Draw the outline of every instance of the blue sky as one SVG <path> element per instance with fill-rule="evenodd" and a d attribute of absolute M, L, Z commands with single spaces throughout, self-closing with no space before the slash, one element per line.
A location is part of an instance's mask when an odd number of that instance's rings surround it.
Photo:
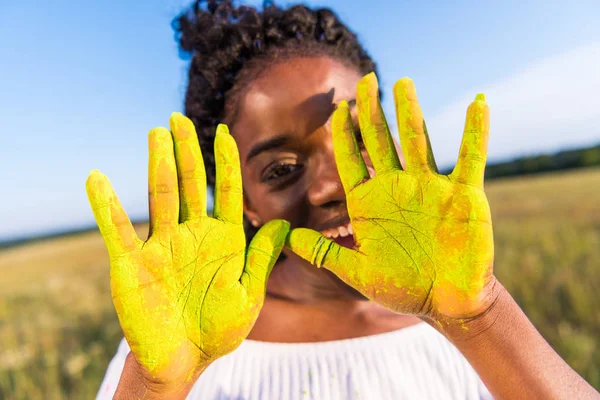
<path fill-rule="evenodd" d="M 0 2 L 0 115 L 1 119 L 0 170 L 0 239 L 94 224 L 85 191 L 85 180 L 90 170 L 98 168 L 109 177 L 131 218 L 147 217 L 147 133 L 153 126 L 166 125 L 172 111 L 181 111 L 186 81 L 186 62 L 180 59 L 169 22 L 188 1 L 162 0 L 94 2 L 86 1 L 22 2 L 8 0 Z M 492 1 L 392 0 L 387 1 L 325 0 L 304 3 L 330 7 L 355 31 L 379 66 L 381 83 L 386 94 L 384 105 L 393 129 L 394 113 L 390 89 L 396 80 L 407 75 L 415 81 L 439 166 L 451 166 L 457 155 L 466 107 L 477 92 L 486 92 L 491 111 L 490 161 L 600 142 L 600 23 L 600 2 L 593 0 L 567 3 L 563 1 Z"/>

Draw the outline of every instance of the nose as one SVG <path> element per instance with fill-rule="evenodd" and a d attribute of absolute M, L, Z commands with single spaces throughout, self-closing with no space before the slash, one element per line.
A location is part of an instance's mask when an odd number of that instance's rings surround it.
<path fill-rule="evenodd" d="M 310 183 L 307 193 L 308 199 L 311 205 L 322 207 L 338 207 L 345 203 L 345 194 L 337 168 L 333 148 L 333 143 L 331 139 L 331 133 L 328 129 L 319 147 L 319 149 L 314 156 L 310 173 Z"/>

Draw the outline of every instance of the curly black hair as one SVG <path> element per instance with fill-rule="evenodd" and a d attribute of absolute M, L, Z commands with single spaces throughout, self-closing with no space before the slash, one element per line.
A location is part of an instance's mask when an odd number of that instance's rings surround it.
<path fill-rule="evenodd" d="M 301 4 L 282 9 L 270 1 L 265 1 L 261 10 L 244 5 L 236 6 L 233 0 L 198 0 L 174 19 L 172 24 L 181 55 L 191 57 L 185 101 L 185 113 L 193 122 L 196 128 L 205 164 L 208 186 L 214 187 L 215 179 L 214 139 L 217 125 L 222 122 L 231 126 L 236 123 L 237 103 L 243 90 L 265 70 L 264 66 L 296 57 L 328 56 L 356 69 L 363 75 L 376 71 L 376 66 L 354 34 L 341 22 L 334 12 L 327 8 L 311 9 Z M 245 221 L 247 231 L 252 227 Z"/>
<path fill-rule="evenodd" d="M 364 75 L 375 70 L 375 64 L 359 43 L 355 34 L 348 29 L 330 9 L 323 8 L 314 10 L 300 4 L 286 9 L 279 8 L 271 2 L 264 3 L 262 12 L 253 7 L 243 6 L 235 7 L 232 0 L 197 0 L 192 6 L 174 19 L 173 23 L 181 53 L 192 55 L 185 98 L 185 114 L 195 123 L 207 171 L 207 183 L 213 187 L 215 180 L 215 171 L 213 147 L 217 123 L 227 121 L 230 125 L 235 122 L 237 100 L 241 91 L 264 70 L 264 63 L 272 63 L 300 56 L 326 55 L 352 66 Z"/>

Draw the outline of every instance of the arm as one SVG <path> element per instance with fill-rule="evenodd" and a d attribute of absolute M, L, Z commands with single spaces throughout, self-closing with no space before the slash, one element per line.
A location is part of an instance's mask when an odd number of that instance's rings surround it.
<path fill-rule="evenodd" d="M 354 233 L 355 248 L 348 249 L 312 230 L 297 228 L 290 233 L 286 244 L 297 254 L 316 265 L 325 267 L 369 298 L 397 313 L 417 315 L 445 334 L 467 358 L 492 392 L 499 397 L 581 398 L 594 396 L 595 391 L 557 355 L 539 334 L 493 274 L 494 246 L 491 213 L 483 185 L 489 130 L 489 109 L 484 95 L 479 93 L 469 107 L 458 160 L 452 174 L 439 175 L 413 82 L 405 77 L 394 86 L 397 118 L 405 165 L 400 165 L 378 96 L 379 90 L 375 74 L 369 74 L 359 82 L 357 92 L 358 115 L 363 141 L 377 175 L 371 178 L 356 140 L 347 104 L 341 103 L 333 114 L 332 131 L 337 168 L 346 194 L 347 207 Z"/>
<path fill-rule="evenodd" d="M 599 394 L 566 363 L 550 346 L 531 323 L 511 296 L 500 283 L 496 283 L 497 298 L 490 308 L 479 317 L 463 323 L 454 323 L 450 320 L 440 324 L 429 322 L 433 327 L 441 331 L 463 354 L 474 368 L 495 398 L 591 399 L 600 398 Z"/>

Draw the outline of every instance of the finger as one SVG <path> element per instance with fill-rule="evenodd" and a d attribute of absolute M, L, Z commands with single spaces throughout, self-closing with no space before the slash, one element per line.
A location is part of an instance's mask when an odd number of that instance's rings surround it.
<path fill-rule="evenodd" d="M 215 140 L 215 155 L 216 173 L 214 207 L 213 214 L 215 218 L 236 224 L 242 224 L 243 216 L 243 206 L 242 183 L 239 152 L 237 146 L 226 125 L 220 124 L 217 128 Z"/>
<path fill-rule="evenodd" d="M 489 132 L 489 109 L 484 94 L 478 94 L 475 99 L 468 108 L 463 138 L 457 163 L 450 177 L 453 181 L 474 186 L 479 188 L 483 188 L 484 174 L 487 155 Z"/>
<path fill-rule="evenodd" d="M 285 242 L 286 237 L 289 231 L 289 222 L 282 220 L 271 220 L 261 227 L 257 233 L 253 238 L 248 248 L 246 259 L 245 268 L 240 280 L 241 283 L 254 300 L 256 304 L 262 304 L 266 291 L 266 285 L 272 269 L 281 252 Z"/>
<path fill-rule="evenodd" d="M 150 230 L 151 234 L 155 232 L 169 230 L 178 224 L 179 214 L 179 201 L 177 171 L 174 155 L 173 141 L 170 131 L 163 127 L 152 129 L 149 134 L 149 188 Z"/>
<path fill-rule="evenodd" d="M 348 105 L 346 101 L 341 101 L 333 115 L 332 122 L 332 132 L 335 158 L 340 177 L 345 193 L 349 193 L 352 189 L 362 182 L 369 179 L 369 173 L 355 137 L 351 116 Z"/>
<path fill-rule="evenodd" d="M 406 171 L 425 173 L 430 172 L 438 173 L 423 115 L 418 100 L 415 86 L 412 80 L 408 78 L 403 78 L 396 83 L 394 87 L 394 96 L 396 107 L 396 112 L 399 134 L 406 165 Z"/>
<path fill-rule="evenodd" d="M 348 277 L 353 275 L 353 270 L 357 268 L 359 264 L 357 261 L 357 252 L 348 248 L 339 245 L 332 240 L 327 238 L 317 231 L 305 228 L 296 228 L 289 233 L 285 244 L 295 253 L 312 264 L 318 267 L 324 267 L 340 277 Z"/>
<path fill-rule="evenodd" d="M 179 197 L 180 201 L 179 222 L 196 219 L 206 216 L 206 176 L 203 158 L 195 128 L 193 122 L 180 113 L 172 113 L 170 120 L 170 125 L 174 141 L 175 156 L 179 181 Z"/>
<path fill-rule="evenodd" d="M 96 170 L 90 172 L 86 182 L 86 192 L 98 226 L 107 247 L 109 255 L 111 259 L 125 255 L 135 250 L 141 241 L 138 237 L 132 225 L 112 187 L 107 177 Z"/>
<path fill-rule="evenodd" d="M 395 150 L 394 144 L 380 103 L 378 94 L 379 90 L 377 79 L 374 73 L 370 73 L 362 78 L 358 83 L 357 92 L 357 102 L 360 128 L 365 146 L 372 162 L 376 173 L 380 175 L 393 170 L 401 170 L 401 165 Z"/>

